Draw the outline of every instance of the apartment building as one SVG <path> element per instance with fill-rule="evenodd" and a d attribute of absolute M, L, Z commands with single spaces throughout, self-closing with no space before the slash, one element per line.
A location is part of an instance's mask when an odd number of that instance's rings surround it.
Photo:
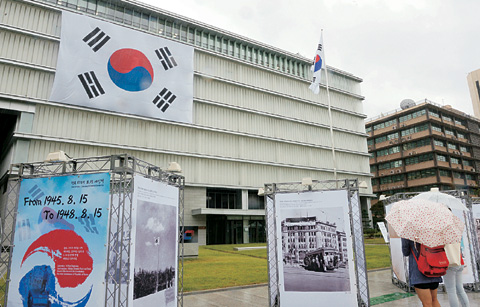
<path fill-rule="evenodd" d="M 468 189 L 470 193 L 477 194 L 478 182 L 478 172 L 480 168 L 480 121 L 476 118 L 466 114 L 449 106 L 443 106 L 427 100 L 416 103 L 411 99 L 402 100 L 401 108 L 366 121 L 366 131 L 369 136 L 367 142 L 370 159 L 370 170 L 373 175 L 372 182 L 372 191 L 378 195 L 390 195 L 402 192 L 414 192 L 427 191 L 436 186 L 441 190 L 462 189 Z"/>

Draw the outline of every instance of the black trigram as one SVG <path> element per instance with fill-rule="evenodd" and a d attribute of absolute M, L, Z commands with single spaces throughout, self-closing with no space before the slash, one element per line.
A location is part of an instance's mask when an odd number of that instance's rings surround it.
<path fill-rule="evenodd" d="M 96 27 L 96 28 L 83 38 L 83 41 L 88 44 L 88 46 L 92 47 L 93 52 L 97 52 L 100 48 L 104 46 L 107 41 L 111 38 L 99 29 L 101 28 Z"/>
<path fill-rule="evenodd" d="M 45 195 L 41 189 L 36 185 L 34 185 L 28 192 L 34 200 L 35 199 L 39 199 L 43 197 Z"/>
<path fill-rule="evenodd" d="M 100 84 L 93 71 L 91 71 L 78 75 L 78 77 L 84 88 L 90 100 L 91 99 L 97 97 L 101 95 L 105 94 L 105 92 Z"/>
<path fill-rule="evenodd" d="M 163 112 L 165 112 L 168 108 L 174 101 L 176 97 L 172 92 L 165 88 L 153 99 L 155 100 L 151 101 Z"/>
<path fill-rule="evenodd" d="M 322 51 L 322 47 L 323 49 L 322 44 L 318 44 L 318 46 L 317 50 Z"/>
<path fill-rule="evenodd" d="M 165 47 L 155 50 L 155 52 L 156 54 L 164 68 L 166 70 L 173 68 L 173 67 L 178 65 L 175 60 L 168 48 L 169 47 Z"/>

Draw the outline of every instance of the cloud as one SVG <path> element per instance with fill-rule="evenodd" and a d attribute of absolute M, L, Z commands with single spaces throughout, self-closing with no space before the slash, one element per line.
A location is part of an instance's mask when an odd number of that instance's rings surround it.
<path fill-rule="evenodd" d="M 365 80 L 361 85 L 364 102 L 364 112 L 369 118 L 398 108 L 402 99 L 409 98 L 418 101 L 426 98 L 440 104 L 448 104 L 468 114 L 474 114 L 465 75 L 480 67 L 480 40 L 476 40 L 480 2 L 471 0 L 461 1 L 414 0 L 396 1 L 372 0 L 296 0 L 260 1 L 248 0 L 233 2 L 217 0 L 185 0 L 161 3 L 162 8 L 176 13 L 293 53 L 299 53 L 309 59 L 313 57 L 321 30 L 324 29 L 324 42 L 327 64 L 355 75 Z M 158 2 L 151 0 L 143 0 L 157 6 Z"/>
<path fill-rule="evenodd" d="M 161 232 L 165 229 L 163 225 L 158 219 L 154 217 L 150 217 L 147 221 L 146 228 L 150 230 L 155 233 Z"/>

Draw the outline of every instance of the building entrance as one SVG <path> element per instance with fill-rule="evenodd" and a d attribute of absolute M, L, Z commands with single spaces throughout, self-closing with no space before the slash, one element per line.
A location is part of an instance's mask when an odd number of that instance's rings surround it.
<path fill-rule="evenodd" d="M 244 243 L 243 238 L 243 220 L 233 220 L 229 219 L 225 216 L 217 216 L 207 215 L 207 245 L 216 244 L 240 244 Z"/>
<path fill-rule="evenodd" d="M 263 220 L 250 220 L 249 223 L 249 243 L 265 243 L 266 241 L 265 225 L 265 221 Z"/>

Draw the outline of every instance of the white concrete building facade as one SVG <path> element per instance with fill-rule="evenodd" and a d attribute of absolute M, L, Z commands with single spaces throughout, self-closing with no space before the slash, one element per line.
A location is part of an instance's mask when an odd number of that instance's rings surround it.
<path fill-rule="evenodd" d="M 266 183 L 299 181 L 307 176 L 315 180 L 334 179 L 327 93 L 323 83 L 319 95 L 314 95 L 308 88 L 311 78 L 311 59 L 295 54 L 156 8 L 133 1 L 97 0 L 0 0 L 0 122 L 1 128 L 0 176 L 5 184 L 11 163 L 43 161 L 48 153 L 61 150 L 73 158 L 90 157 L 126 153 L 165 169 L 173 160 L 181 165 L 186 180 L 185 197 L 185 226 L 198 227 L 198 244 L 263 242 L 265 238 L 264 200 L 256 193 Z M 193 123 L 183 123 L 66 104 L 49 100 L 55 76 L 60 42 L 62 11 L 69 11 L 194 47 L 193 68 Z M 356 179 L 367 182 L 368 188 L 361 191 L 363 210 L 368 210 L 371 191 L 369 166 L 360 83 L 360 78 L 336 68 L 328 67 L 337 179 Z"/>

